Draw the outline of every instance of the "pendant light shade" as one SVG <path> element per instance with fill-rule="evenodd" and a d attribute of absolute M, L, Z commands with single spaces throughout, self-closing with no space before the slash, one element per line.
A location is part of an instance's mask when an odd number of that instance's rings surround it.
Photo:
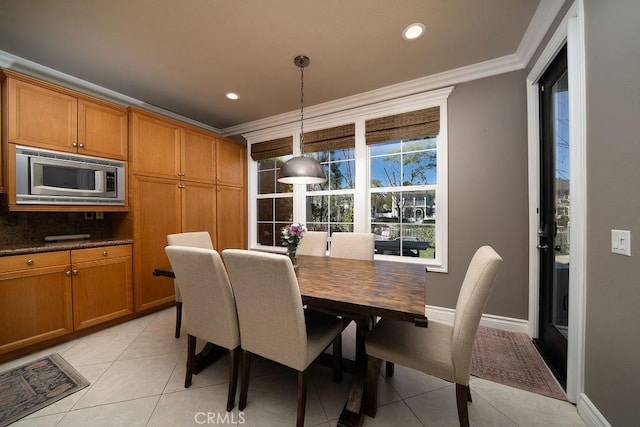
<path fill-rule="evenodd" d="M 323 168 L 318 161 L 310 157 L 304 156 L 304 67 L 308 66 L 310 62 L 309 58 L 305 56 L 298 56 L 294 58 L 294 64 L 300 68 L 301 72 L 301 95 L 300 102 L 301 108 L 300 131 L 300 156 L 291 158 L 281 166 L 278 176 L 278 181 L 287 184 L 317 184 L 325 182 L 326 179 Z"/>
<path fill-rule="evenodd" d="M 317 184 L 325 182 L 326 178 L 322 167 L 314 158 L 303 156 L 290 158 L 281 168 L 278 181 L 287 184 Z"/>

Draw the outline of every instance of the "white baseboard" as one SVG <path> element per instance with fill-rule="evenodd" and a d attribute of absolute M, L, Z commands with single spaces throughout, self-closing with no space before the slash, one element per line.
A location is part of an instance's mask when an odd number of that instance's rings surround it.
<path fill-rule="evenodd" d="M 511 318 L 487 314 L 483 314 L 480 323 L 481 325 L 498 329 L 514 332 L 524 333 L 528 334 L 529 332 L 528 328 L 529 324 L 527 320 Z M 426 314 L 429 319 L 449 323 L 453 323 L 455 310 L 453 309 L 427 305 L 426 304 L 425 309 Z"/>
<path fill-rule="evenodd" d="M 578 399 L 577 405 L 577 409 L 578 413 L 588 427 L 611 427 L 611 425 L 599 411 L 586 395 L 584 393 L 580 393 Z"/>

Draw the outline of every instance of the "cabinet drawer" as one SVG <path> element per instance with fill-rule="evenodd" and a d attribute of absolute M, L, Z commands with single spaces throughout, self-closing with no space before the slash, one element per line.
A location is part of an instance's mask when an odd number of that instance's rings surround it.
<path fill-rule="evenodd" d="M 0 273 L 5 272 L 25 270 L 62 265 L 66 265 L 70 264 L 69 251 L 60 251 L 58 252 L 53 252 L 10 256 L 0 257 Z"/>
<path fill-rule="evenodd" d="M 103 259 L 109 259 L 113 258 L 131 256 L 132 252 L 131 245 L 119 245 L 115 246 L 109 246 L 93 248 L 71 250 L 71 263 L 74 264 L 80 262 L 93 261 Z"/>

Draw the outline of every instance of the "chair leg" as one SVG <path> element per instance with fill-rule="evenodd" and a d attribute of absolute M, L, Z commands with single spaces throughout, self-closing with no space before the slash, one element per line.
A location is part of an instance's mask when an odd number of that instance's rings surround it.
<path fill-rule="evenodd" d="M 364 410 L 365 414 L 373 418 L 376 416 L 377 408 L 377 397 L 378 389 L 377 391 L 379 371 L 381 360 L 372 356 L 368 356 L 367 361 L 366 389 Z"/>
<path fill-rule="evenodd" d="M 297 417 L 296 426 L 300 427 L 304 426 L 305 411 L 306 407 L 307 388 L 308 372 L 308 368 L 303 371 L 298 371 L 298 379 L 297 402 Z"/>
<path fill-rule="evenodd" d="M 469 427 L 468 406 L 467 400 L 470 394 L 469 387 L 456 383 L 456 395 L 457 407 L 458 411 L 459 423 L 461 427 Z"/>
<path fill-rule="evenodd" d="M 333 371 L 333 379 L 334 383 L 341 383 L 342 379 L 342 337 L 341 333 L 334 338 L 333 345 L 332 353 Z"/>
<path fill-rule="evenodd" d="M 186 367 L 185 388 L 189 388 L 191 386 L 195 360 L 196 342 L 196 337 L 188 334 L 187 362 Z"/>
<path fill-rule="evenodd" d="M 386 377 L 393 377 L 394 373 L 394 363 L 389 361 L 386 361 L 385 366 L 385 373 Z"/>
<path fill-rule="evenodd" d="M 235 403 L 235 399 L 237 384 L 239 368 L 240 354 L 240 347 L 232 348 L 229 353 L 230 357 L 230 379 L 228 395 L 227 408 L 226 408 L 228 412 L 234 409 Z"/>
<path fill-rule="evenodd" d="M 175 303 L 176 309 L 176 321 L 175 334 L 175 338 L 179 338 L 180 336 L 181 325 L 182 311 L 182 302 L 177 302 Z"/>
<path fill-rule="evenodd" d="M 248 388 L 250 371 L 250 365 L 251 353 L 245 350 L 241 350 L 242 356 L 240 365 L 242 369 L 241 380 L 241 386 L 239 406 L 239 410 L 243 411 L 246 407 L 247 401 Z"/>

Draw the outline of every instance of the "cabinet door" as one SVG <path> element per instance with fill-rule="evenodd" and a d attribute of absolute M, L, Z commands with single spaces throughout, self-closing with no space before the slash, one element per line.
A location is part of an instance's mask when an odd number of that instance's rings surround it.
<path fill-rule="evenodd" d="M 194 181 L 212 184 L 215 182 L 215 144 L 216 140 L 213 136 L 197 132 L 187 129 L 182 129 L 182 150 L 181 154 L 182 162 L 181 172 L 183 173 L 182 178 L 189 181 Z"/>
<path fill-rule="evenodd" d="M 77 330 L 107 321 L 133 312 L 132 263 L 132 256 L 131 245 L 124 245 L 75 250 L 71 251 L 73 296 L 73 309 L 74 329 Z"/>
<path fill-rule="evenodd" d="M 246 149 L 243 145 L 218 138 L 216 146 L 217 150 L 216 156 L 217 164 L 216 171 L 217 177 L 216 177 L 218 185 L 244 186 L 245 180 Z"/>
<path fill-rule="evenodd" d="M 0 331 L 0 353 L 5 353 L 26 346 L 71 333 L 73 329 L 71 279 L 68 265 L 64 265 L 0 273 Z"/>
<path fill-rule="evenodd" d="M 182 225 L 181 232 L 200 231 L 208 231 L 212 237 L 212 242 L 216 243 L 216 219 L 215 215 L 216 207 L 216 195 L 215 186 L 211 185 L 189 182 L 183 182 L 181 190 L 182 198 Z"/>
<path fill-rule="evenodd" d="M 239 187 L 218 186 L 217 197 L 216 224 L 217 222 L 217 242 L 216 249 L 219 253 L 228 248 L 246 248 L 246 214 L 245 201 L 246 195 L 244 189 Z"/>
<path fill-rule="evenodd" d="M 134 111 L 132 111 L 130 117 L 131 122 L 129 143 L 130 147 L 130 154 L 129 159 L 131 173 L 142 174 L 175 179 L 179 178 L 180 168 L 180 157 L 181 137 L 180 128 L 172 123 Z"/>
<path fill-rule="evenodd" d="M 176 233 L 181 231 L 180 215 L 181 193 L 176 180 L 130 175 L 130 188 L 133 199 L 134 235 L 134 269 L 135 273 L 134 290 L 135 311 L 139 311 L 157 306 L 174 300 L 174 287 L 172 279 L 152 276 L 152 272 L 156 267 L 170 265 L 163 248 L 167 245 L 166 235 Z"/>
<path fill-rule="evenodd" d="M 8 141 L 14 143 L 61 151 L 75 152 L 73 145 L 77 140 L 77 99 L 73 97 L 25 82 L 9 78 L 7 86 L 8 108 L 7 115 Z"/>
<path fill-rule="evenodd" d="M 79 99 L 78 104 L 78 153 L 88 155 L 123 160 L 127 160 L 128 140 L 127 113 L 124 108 L 111 107 L 107 105 Z"/>

